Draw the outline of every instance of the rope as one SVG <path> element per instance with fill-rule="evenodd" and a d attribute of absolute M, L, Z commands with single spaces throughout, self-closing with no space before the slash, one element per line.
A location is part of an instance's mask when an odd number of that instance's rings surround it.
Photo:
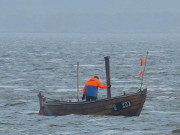
<path fill-rule="evenodd" d="M 68 102 L 66 101 L 58 100 L 45 97 L 43 98 L 45 98 L 52 101 L 64 102 Z"/>

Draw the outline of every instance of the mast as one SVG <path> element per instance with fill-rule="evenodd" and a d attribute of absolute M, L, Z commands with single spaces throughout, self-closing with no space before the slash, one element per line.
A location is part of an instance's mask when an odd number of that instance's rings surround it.
<path fill-rule="evenodd" d="M 106 76 L 107 86 L 110 86 L 111 85 L 110 78 L 110 66 L 109 62 L 110 56 L 103 57 L 105 58 L 105 64 Z M 107 98 L 111 98 L 111 87 L 107 87 Z"/>

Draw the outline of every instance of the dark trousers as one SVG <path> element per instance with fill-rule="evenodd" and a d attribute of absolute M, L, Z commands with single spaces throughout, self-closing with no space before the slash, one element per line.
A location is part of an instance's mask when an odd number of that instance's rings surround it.
<path fill-rule="evenodd" d="M 86 101 L 93 101 L 97 99 L 97 97 L 90 96 L 86 96 Z"/>

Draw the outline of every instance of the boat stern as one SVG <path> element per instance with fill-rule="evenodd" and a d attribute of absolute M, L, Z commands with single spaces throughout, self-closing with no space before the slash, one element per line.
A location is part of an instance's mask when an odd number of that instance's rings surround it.
<path fill-rule="evenodd" d="M 40 91 L 38 95 L 39 99 L 39 104 L 40 106 L 39 115 L 46 115 L 46 113 L 43 103 L 44 105 L 45 99 L 45 98 L 41 93 Z"/>

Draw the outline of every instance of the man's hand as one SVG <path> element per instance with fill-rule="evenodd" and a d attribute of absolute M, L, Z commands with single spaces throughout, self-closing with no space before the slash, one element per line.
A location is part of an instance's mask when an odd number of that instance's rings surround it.
<path fill-rule="evenodd" d="M 82 100 L 86 99 L 85 98 L 85 95 L 83 95 Z"/>

